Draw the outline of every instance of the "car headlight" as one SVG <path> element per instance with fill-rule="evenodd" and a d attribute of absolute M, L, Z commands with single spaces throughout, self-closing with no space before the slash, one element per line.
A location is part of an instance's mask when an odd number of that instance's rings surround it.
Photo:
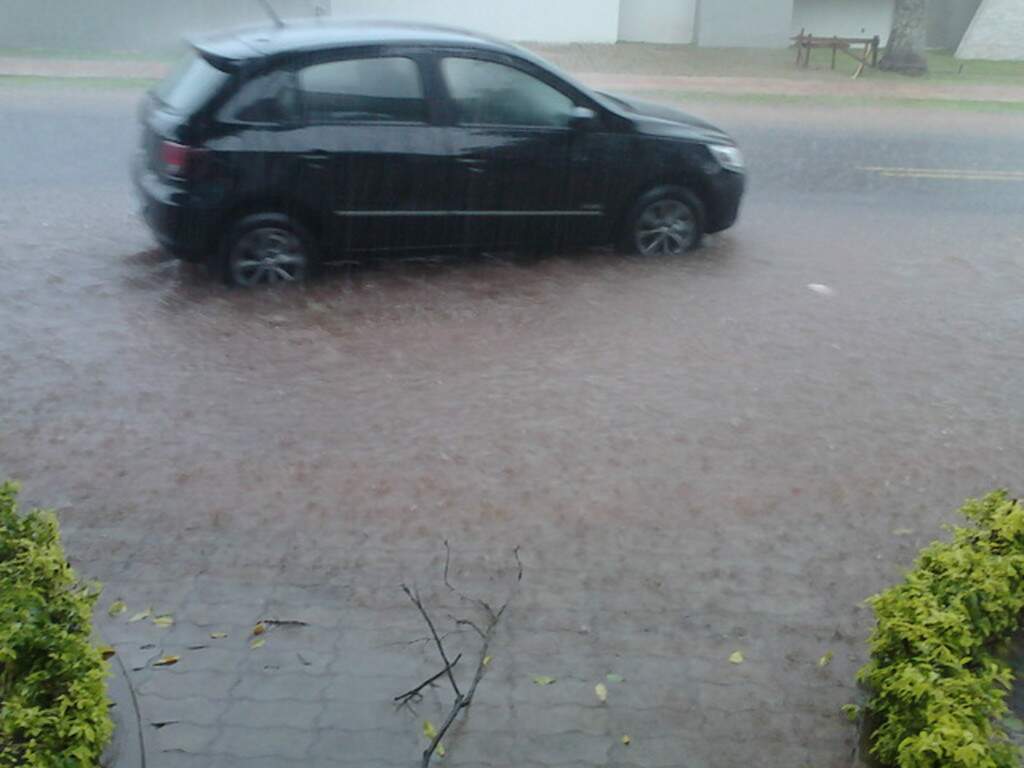
<path fill-rule="evenodd" d="M 730 145 L 714 144 L 708 144 L 708 148 L 712 155 L 722 168 L 732 171 L 741 172 L 745 170 L 744 159 L 742 153 L 738 147 Z"/>

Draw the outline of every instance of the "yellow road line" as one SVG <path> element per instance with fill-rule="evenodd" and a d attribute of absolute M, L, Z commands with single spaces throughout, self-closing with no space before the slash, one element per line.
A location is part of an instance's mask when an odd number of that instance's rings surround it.
<path fill-rule="evenodd" d="M 864 166 L 859 170 L 877 173 L 885 177 L 900 178 L 917 178 L 947 180 L 982 181 L 1024 181 L 1024 171 L 1006 171 L 979 169 L 948 169 L 926 168 L 911 168 L 872 166 Z"/>
<path fill-rule="evenodd" d="M 915 173 L 919 172 L 953 174 L 974 174 L 978 173 L 983 174 L 1017 176 L 1024 176 L 1024 170 L 968 169 L 913 168 L 909 167 L 875 166 L 863 166 L 860 170 L 883 172 L 911 172 Z"/>
<path fill-rule="evenodd" d="M 975 174 L 950 175 L 946 174 L 908 173 L 881 172 L 880 176 L 891 178 L 913 178 L 952 181 L 987 181 L 1010 182 L 1024 182 L 1024 176 L 1019 177 L 1015 177 Z"/>

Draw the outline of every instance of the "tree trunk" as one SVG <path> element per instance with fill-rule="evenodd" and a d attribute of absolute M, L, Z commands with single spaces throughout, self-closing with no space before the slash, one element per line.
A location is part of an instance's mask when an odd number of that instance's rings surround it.
<path fill-rule="evenodd" d="M 891 32 L 885 54 L 879 64 L 879 69 L 915 75 L 924 74 L 927 70 L 927 61 L 924 54 L 926 43 L 926 13 L 928 4 L 927 0 L 896 0 L 895 5 Z"/>

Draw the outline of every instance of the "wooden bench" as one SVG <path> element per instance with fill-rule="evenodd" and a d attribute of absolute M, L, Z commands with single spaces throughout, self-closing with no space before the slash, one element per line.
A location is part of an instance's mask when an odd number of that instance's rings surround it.
<path fill-rule="evenodd" d="M 815 49 L 831 49 L 832 53 L 831 69 L 836 69 L 837 52 L 842 52 L 857 61 L 859 65 L 853 76 L 854 79 L 858 78 L 867 66 L 877 67 L 880 47 L 880 37 L 877 35 L 871 38 L 817 37 L 801 29 L 800 33 L 791 38 L 797 50 L 796 64 L 805 68 L 809 66 L 811 51 Z M 862 52 L 854 50 L 862 46 Z"/>

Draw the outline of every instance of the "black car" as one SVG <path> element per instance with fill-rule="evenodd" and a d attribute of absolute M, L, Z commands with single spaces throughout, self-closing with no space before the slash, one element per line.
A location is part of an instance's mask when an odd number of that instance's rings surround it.
<path fill-rule="evenodd" d="M 677 255 L 697 246 L 702 236 L 734 224 L 745 184 L 742 155 L 727 133 L 676 110 L 596 93 L 519 47 L 467 32 L 430 26 L 392 23 L 302 23 L 243 31 L 199 42 L 180 67 L 147 95 L 139 109 L 144 133 L 134 172 L 146 219 L 161 244 L 184 259 L 207 262 L 215 275 L 239 285 L 301 280 L 319 263 L 373 251 L 488 249 L 613 243 L 627 252 Z"/>

